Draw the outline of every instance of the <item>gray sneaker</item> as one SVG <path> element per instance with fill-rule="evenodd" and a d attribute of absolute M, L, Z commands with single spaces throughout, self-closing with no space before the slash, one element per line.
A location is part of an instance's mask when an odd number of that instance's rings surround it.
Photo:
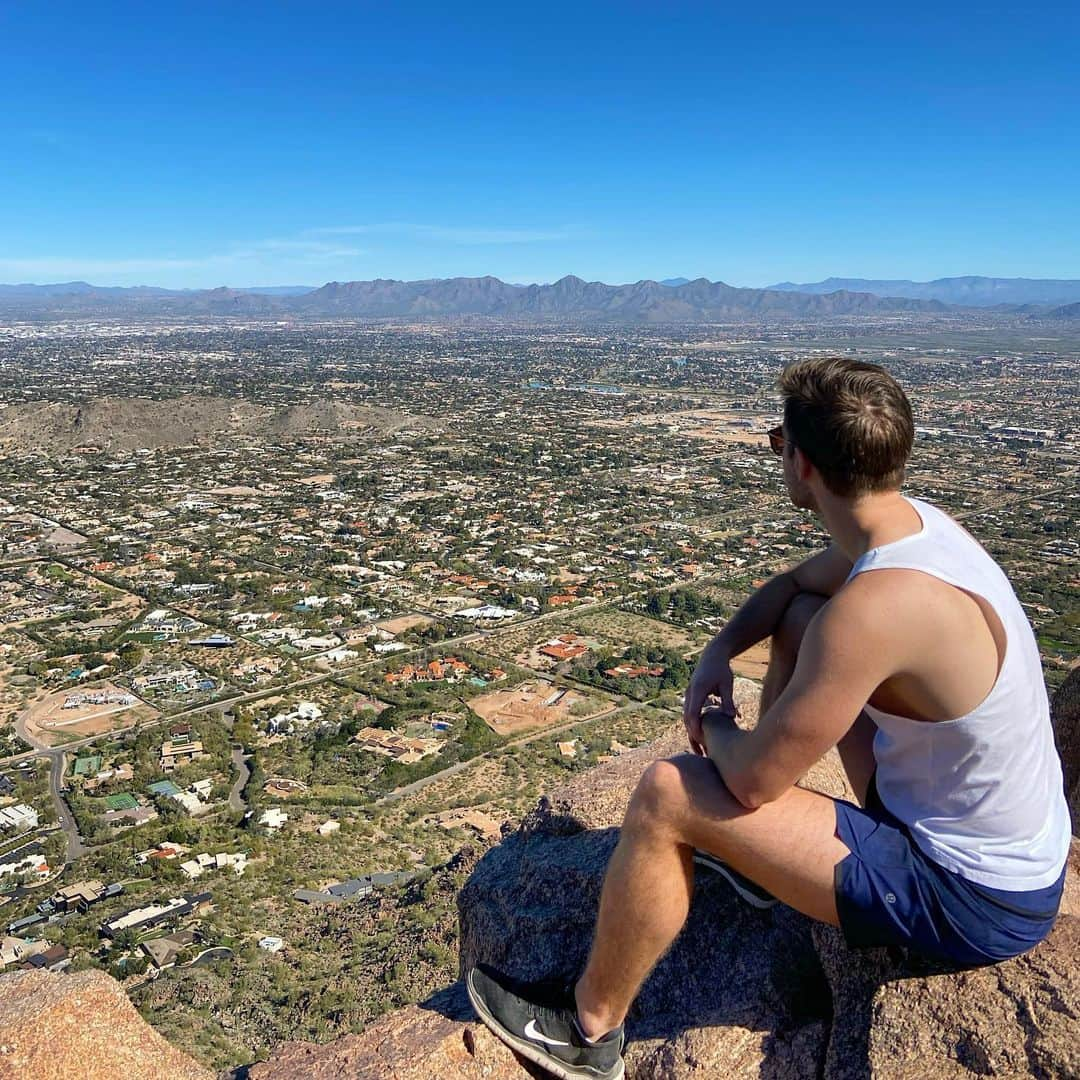
<path fill-rule="evenodd" d="M 693 856 L 694 863 L 719 874 L 724 877 L 743 900 L 756 908 L 764 910 L 773 907 L 778 901 L 774 896 L 751 880 L 715 856 L 695 848 Z"/>
<path fill-rule="evenodd" d="M 571 988 L 563 986 L 554 994 L 551 983 L 524 983 L 498 972 L 487 965 L 480 964 L 466 975 L 466 988 L 470 1000 L 479 1017 L 496 1036 L 523 1057 L 543 1067 L 560 1080 L 620 1080 L 625 1072 L 621 1054 L 624 1038 L 622 1025 L 595 1042 L 586 1040 L 577 1023 L 576 1006 Z"/>

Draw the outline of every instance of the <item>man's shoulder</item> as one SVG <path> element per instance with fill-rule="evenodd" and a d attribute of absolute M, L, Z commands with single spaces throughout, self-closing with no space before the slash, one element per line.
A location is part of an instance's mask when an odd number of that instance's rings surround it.
<path fill-rule="evenodd" d="M 795 685 L 815 693 L 826 687 L 830 695 L 853 693 L 861 705 L 880 683 L 894 673 L 898 658 L 906 661 L 913 651 L 906 601 L 899 608 L 895 592 L 885 594 L 875 585 L 867 587 L 854 578 L 823 605 L 809 624 L 800 649 Z"/>
<path fill-rule="evenodd" d="M 943 634 L 958 632 L 966 624 L 962 608 L 968 603 L 963 592 L 931 574 L 915 569 L 889 567 L 856 574 L 826 606 L 833 609 L 828 623 L 821 630 L 848 641 L 857 641 L 868 660 L 875 650 L 889 652 L 894 666 L 922 662 L 929 652 L 940 647 Z"/>
<path fill-rule="evenodd" d="M 835 594 L 826 606 L 830 618 L 821 621 L 832 631 L 846 636 L 868 634 L 877 642 L 909 634 L 925 621 L 927 615 L 941 600 L 941 590 L 951 589 L 945 583 L 919 570 L 904 568 L 882 568 L 856 574 Z"/>
<path fill-rule="evenodd" d="M 915 567 L 887 566 L 878 568 L 862 570 L 850 577 L 842 591 L 847 596 L 864 602 L 871 597 L 878 601 L 884 595 L 900 597 L 919 594 L 927 590 L 950 586 L 925 570 Z"/>

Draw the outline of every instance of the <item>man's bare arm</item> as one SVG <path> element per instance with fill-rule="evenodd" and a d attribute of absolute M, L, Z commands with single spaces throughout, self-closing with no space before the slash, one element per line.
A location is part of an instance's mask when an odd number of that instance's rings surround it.
<path fill-rule="evenodd" d="M 791 600 L 800 592 L 810 592 L 832 597 L 842 587 L 852 567 L 850 560 L 834 545 L 793 568 L 774 577 L 752 595 L 702 653 L 684 699 L 684 720 L 693 748 L 701 747 L 699 716 L 707 698 L 712 695 L 719 697 L 724 707 L 733 713 L 731 660 L 773 633 Z"/>
<path fill-rule="evenodd" d="M 748 599 L 719 634 L 712 644 L 718 646 L 728 658 L 736 657 L 773 633 L 789 603 L 801 591 L 831 597 L 841 588 L 852 568 L 852 563 L 834 544 L 830 547 L 771 579 Z"/>
<path fill-rule="evenodd" d="M 904 645 L 893 640 L 897 635 L 895 621 L 881 616 L 885 613 L 867 603 L 869 590 L 859 590 L 822 609 L 805 634 L 796 667 L 788 686 L 752 732 L 740 731 L 728 717 L 707 720 L 703 733 L 708 753 L 732 794 L 749 809 L 778 798 L 848 731 L 871 694 L 894 671 L 898 653 L 906 652 Z"/>

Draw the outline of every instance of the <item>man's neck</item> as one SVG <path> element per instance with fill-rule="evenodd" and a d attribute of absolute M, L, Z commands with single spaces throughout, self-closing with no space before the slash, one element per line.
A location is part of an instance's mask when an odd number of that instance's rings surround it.
<path fill-rule="evenodd" d="M 898 491 L 863 496 L 856 499 L 841 498 L 823 490 L 818 495 L 818 508 L 824 524 L 833 541 L 853 562 L 872 548 L 895 541 L 918 532 L 922 527 L 918 513 Z"/>

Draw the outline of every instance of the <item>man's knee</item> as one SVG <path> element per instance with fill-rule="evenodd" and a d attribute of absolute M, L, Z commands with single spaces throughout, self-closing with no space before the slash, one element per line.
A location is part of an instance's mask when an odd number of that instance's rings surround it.
<path fill-rule="evenodd" d="M 827 597 L 817 594 L 800 591 L 789 603 L 772 637 L 772 646 L 788 659 L 794 659 L 798 652 L 810 622 L 827 601 Z"/>
<path fill-rule="evenodd" d="M 708 759 L 689 753 L 683 753 L 671 758 L 655 761 L 643 773 L 633 793 L 626 813 L 625 826 L 632 828 L 664 829 L 674 827 L 685 818 L 692 800 L 694 787 L 704 782 L 714 782 L 719 779 Z"/>

